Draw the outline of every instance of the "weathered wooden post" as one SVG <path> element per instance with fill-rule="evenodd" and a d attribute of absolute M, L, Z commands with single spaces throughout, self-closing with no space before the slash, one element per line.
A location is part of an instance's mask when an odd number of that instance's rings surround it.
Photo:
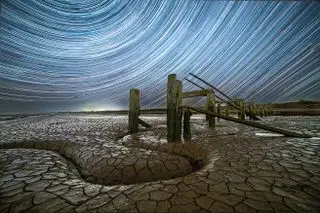
<path fill-rule="evenodd" d="M 252 104 L 252 116 L 255 117 L 257 116 L 257 109 L 256 104 Z"/>
<path fill-rule="evenodd" d="M 241 116 L 241 104 L 239 99 L 236 99 L 234 102 L 235 105 L 239 106 L 238 111 L 238 117 L 240 120 Z"/>
<path fill-rule="evenodd" d="M 167 91 L 167 138 L 168 142 L 170 142 L 174 141 L 175 122 L 176 118 L 176 106 L 177 102 L 176 97 L 176 85 L 175 87 L 176 81 L 176 74 L 171 74 L 168 76 Z"/>
<path fill-rule="evenodd" d="M 243 100 L 241 100 L 239 101 L 240 109 L 240 118 L 241 120 L 245 120 L 245 104 Z"/>
<path fill-rule="evenodd" d="M 217 113 L 220 114 L 221 114 L 221 106 L 219 102 L 217 105 Z M 220 118 L 218 116 L 217 120 L 220 121 Z"/>
<path fill-rule="evenodd" d="M 172 142 L 174 141 L 181 140 L 181 126 L 182 110 L 180 106 L 182 102 L 182 86 L 181 82 L 176 80 L 176 74 L 171 74 L 168 76 L 167 93 L 167 138 L 168 142 Z"/>
<path fill-rule="evenodd" d="M 261 105 L 259 105 L 258 108 L 258 112 L 261 118 L 262 117 L 264 116 L 263 109 Z"/>
<path fill-rule="evenodd" d="M 228 116 L 229 116 L 228 103 L 226 105 L 225 111 L 225 115 Z"/>
<path fill-rule="evenodd" d="M 215 110 L 215 97 L 214 90 L 210 88 L 211 89 L 207 89 L 207 110 L 210 111 L 214 112 Z M 213 116 L 208 116 L 209 126 L 209 127 L 214 128 L 215 128 L 215 117 Z"/>
<path fill-rule="evenodd" d="M 140 93 L 139 89 L 133 88 L 131 89 L 130 89 L 129 108 L 129 130 L 130 134 L 138 132 L 138 123 L 140 111 L 140 107 L 139 100 Z"/>
<path fill-rule="evenodd" d="M 250 120 L 250 115 L 251 117 L 250 112 L 249 105 L 246 103 L 245 104 L 245 117 L 249 117 Z"/>
<path fill-rule="evenodd" d="M 176 97 L 177 101 L 176 110 L 177 114 L 176 121 L 176 126 L 175 135 L 174 137 L 176 141 L 181 140 L 181 136 L 182 122 L 182 118 L 183 108 L 181 107 L 182 103 L 182 82 L 178 80 L 176 80 Z"/>
<path fill-rule="evenodd" d="M 271 115 L 271 117 L 274 113 L 274 109 L 271 107 L 267 109 L 269 110 L 268 111 L 269 115 Z"/>
<path fill-rule="evenodd" d="M 249 119 L 252 120 L 253 120 L 253 115 L 254 117 L 253 112 L 253 106 L 251 103 L 249 106 Z"/>
<path fill-rule="evenodd" d="M 184 117 L 183 122 L 184 120 L 183 127 L 183 138 L 186 139 L 191 139 L 191 133 L 190 122 L 190 118 L 192 114 L 190 110 L 189 109 L 185 109 L 184 112 Z"/>
<path fill-rule="evenodd" d="M 268 117 L 268 112 L 266 107 L 263 108 L 265 118 L 267 115 Z"/>

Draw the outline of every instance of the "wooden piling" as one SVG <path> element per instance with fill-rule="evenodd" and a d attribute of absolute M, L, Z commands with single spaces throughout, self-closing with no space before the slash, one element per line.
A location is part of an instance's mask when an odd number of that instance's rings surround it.
<path fill-rule="evenodd" d="M 168 142 L 171 142 L 181 140 L 181 130 L 182 108 L 180 107 L 182 103 L 182 85 L 180 81 L 176 80 L 176 74 L 171 74 L 168 76 L 167 93 L 167 138 Z"/>
<path fill-rule="evenodd" d="M 139 116 L 140 112 L 140 108 L 139 99 L 140 93 L 139 89 L 133 88 L 131 90 L 130 88 L 129 106 L 129 132 L 130 134 L 138 132 Z"/>
<path fill-rule="evenodd" d="M 176 128 L 174 132 L 174 138 L 176 141 L 180 141 L 181 139 L 182 120 L 182 118 L 183 108 L 181 107 L 182 103 L 182 82 L 178 80 L 176 80 L 176 85 L 175 83 L 176 89 L 176 100 L 177 98 L 176 110 L 177 114 L 176 115 Z"/>
<path fill-rule="evenodd" d="M 191 139 L 191 133 L 190 122 L 190 118 L 192 114 L 190 110 L 188 109 L 184 109 L 184 113 L 183 126 L 183 138 L 187 140 L 190 139 Z"/>
<path fill-rule="evenodd" d="M 244 100 L 242 100 L 240 101 L 241 109 L 241 119 L 244 120 L 245 120 L 245 104 Z"/>
<path fill-rule="evenodd" d="M 266 107 L 263 107 L 263 114 L 266 118 L 267 115 L 267 111 Z"/>
<path fill-rule="evenodd" d="M 228 116 L 229 116 L 229 112 L 228 105 L 227 103 L 225 110 L 225 115 Z"/>
<path fill-rule="evenodd" d="M 258 112 L 261 118 L 262 117 L 264 116 L 263 109 L 261 105 L 259 105 L 258 110 Z"/>
<path fill-rule="evenodd" d="M 252 104 L 252 116 L 255 117 L 259 114 L 257 114 L 257 109 L 256 104 Z"/>
<path fill-rule="evenodd" d="M 215 97 L 214 90 L 212 89 L 208 89 L 207 96 L 207 110 L 213 112 L 215 112 Z M 209 127 L 211 128 L 215 128 L 215 116 L 209 115 L 208 114 Z"/>
<path fill-rule="evenodd" d="M 235 105 L 239 106 L 238 111 L 238 117 L 240 120 L 241 116 L 241 107 L 240 100 L 239 99 L 235 99 L 234 102 Z"/>
<path fill-rule="evenodd" d="M 219 102 L 217 105 L 217 113 L 220 114 L 221 114 L 221 106 Z M 220 118 L 218 116 L 217 120 L 220 121 Z"/>
<path fill-rule="evenodd" d="M 251 103 L 249 106 L 249 120 L 253 120 L 253 115 L 254 117 L 253 112 L 253 106 Z"/>
<path fill-rule="evenodd" d="M 175 87 L 176 81 L 176 74 L 171 74 L 168 76 L 167 91 L 167 138 L 168 142 L 170 142 L 174 141 L 174 137 L 176 114 L 176 107 L 177 103 L 176 94 L 176 85 Z"/>

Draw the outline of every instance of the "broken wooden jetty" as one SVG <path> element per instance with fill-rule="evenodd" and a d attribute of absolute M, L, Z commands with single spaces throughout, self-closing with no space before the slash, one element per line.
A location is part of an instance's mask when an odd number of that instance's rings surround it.
<path fill-rule="evenodd" d="M 199 113 L 205 114 L 208 122 L 209 128 L 215 129 L 215 122 L 216 118 L 219 118 L 238 123 L 278 133 L 291 137 L 309 138 L 312 136 L 304 134 L 270 126 L 252 121 L 250 120 L 258 120 L 257 115 L 261 117 L 270 115 L 270 110 L 264 107 L 259 107 L 255 104 L 248 104 L 242 99 L 233 100 L 223 92 L 197 76 L 190 73 L 193 76 L 209 86 L 211 88 L 206 89 L 188 79 L 185 79 L 191 83 L 198 86 L 201 90 L 183 92 L 182 87 L 182 82 L 176 79 L 176 74 L 171 74 L 168 76 L 167 89 L 167 138 L 168 142 L 179 141 L 181 140 L 182 127 L 183 129 L 183 135 L 184 139 L 190 139 L 191 137 L 190 118 L 192 114 L 192 111 Z M 138 125 L 140 124 L 148 128 L 152 126 L 139 118 L 140 112 L 139 98 L 140 92 L 138 89 L 130 89 L 129 114 L 129 132 L 134 133 L 138 131 Z M 182 99 L 196 97 L 200 97 L 202 96 L 207 98 L 205 109 L 199 107 L 195 107 L 183 105 Z M 238 118 L 236 118 L 229 116 L 228 105 L 238 110 Z M 226 106 L 224 116 L 222 113 L 221 104 L 225 104 Z M 216 95 L 216 91 L 220 93 L 224 98 Z M 246 115 L 251 119 L 249 120 L 245 120 Z M 216 98 L 220 100 L 216 102 Z"/>

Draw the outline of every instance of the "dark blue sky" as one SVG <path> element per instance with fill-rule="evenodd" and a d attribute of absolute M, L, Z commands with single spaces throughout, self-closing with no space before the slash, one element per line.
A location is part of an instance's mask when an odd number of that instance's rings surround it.
<path fill-rule="evenodd" d="M 141 105 L 148 108 L 160 106 L 165 102 L 167 74 L 176 73 L 179 79 L 183 79 L 190 72 L 199 75 L 222 90 L 230 96 L 263 103 L 295 101 L 301 99 L 320 100 L 320 2 L 310 1 L 257 1 L 234 2 L 202 0 L 176 0 L 172 1 L 158 0 L 107 1 L 99 0 L 42 0 L 1 0 L 0 113 L 17 112 L 35 112 L 122 109 L 127 109 L 129 89 L 135 87 L 141 89 Z M 189 82 L 183 81 L 184 91 L 195 89 Z M 199 104 L 202 100 L 196 100 L 192 104 Z"/>

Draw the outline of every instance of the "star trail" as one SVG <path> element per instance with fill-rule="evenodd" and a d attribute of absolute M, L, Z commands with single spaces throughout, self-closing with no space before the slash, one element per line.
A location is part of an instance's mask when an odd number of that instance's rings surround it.
<path fill-rule="evenodd" d="M 0 101 L 0 113 L 17 112 L 35 112 L 127 109 L 129 88 L 139 88 L 141 92 L 141 105 L 147 108 L 163 106 L 165 102 L 167 74 L 176 73 L 179 79 L 189 78 L 188 73 L 193 73 L 203 78 L 234 98 L 241 98 L 261 103 L 281 102 L 320 99 L 320 2 L 312 1 L 249 1 L 237 2 L 201 0 L 133 0 L 129 1 L 121 0 L 54 0 L 1 0 L 1 16 Z M 183 84 L 184 91 L 198 89 L 184 79 Z M 201 104 L 201 99 L 195 99 L 191 104 Z"/>

